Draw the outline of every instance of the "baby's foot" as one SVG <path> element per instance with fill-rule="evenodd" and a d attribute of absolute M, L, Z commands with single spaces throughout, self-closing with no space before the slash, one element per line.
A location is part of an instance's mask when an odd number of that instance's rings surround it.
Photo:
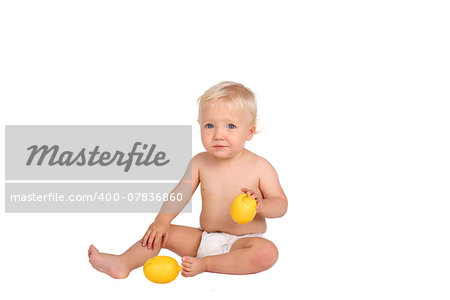
<path fill-rule="evenodd" d="M 99 271 L 105 273 L 109 275 L 113 278 L 118 279 L 126 278 L 129 274 L 129 270 L 118 255 L 114 255 L 103 253 L 101 253 L 91 244 L 88 251 L 89 261 L 94 268 Z"/>
<path fill-rule="evenodd" d="M 203 258 L 196 258 L 188 256 L 184 256 L 182 259 L 182 263 L 183 269 L 181 273 L 183 277 L 191 277 L 206 271 L 206 260 Z"/>

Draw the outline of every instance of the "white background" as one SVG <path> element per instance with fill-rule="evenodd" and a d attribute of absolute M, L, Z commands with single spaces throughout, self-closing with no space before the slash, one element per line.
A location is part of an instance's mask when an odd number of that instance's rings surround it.
<path fill-rule="evenodd" d="M 0 88 L 2 124 L 194 124 L 193 154 L 202 151 L 198 128 L 196 99 L 210 86 L 222 80 L 238 81 L 253 89 L 257 95 L 261 132 L 246 146 L 270 161 L 276 169 L 289 200 L 289 210 L 284 218 L 269 220 L 267 237 L 277 243 L 280 259 L 273 268 L 257 275 L 237 276 L 202 274 L 193 278 L 178 277 L 172 284 L 156 285 L 146 280 L 141 269 L 133 271 L 126 280 L 115 280 L 92 269 L 88 262 L 87 249 L 92 242 L 103 252 L 120 253 L 141 237 L 155 216 L 148 214 L 0 214 L 2 294 L 18 299 L 44 296 L 48 299 L 64 298 L 124 298 L 128 299 L 166 297 L 211 299 L 278 298 L 287 290 L 297 299 L 449 299 L 450 265 L 449 219 L 450 181 L 449 101 L 450 65 L 450 10 L 444 1 L 90 1 L 2 1 L 0 8 Z M 200 199 L 197 192 L 193 199 L 194 213 L 177 218 L 173 223 L 197 226 Z M 4 129 L 0 141 L 4 144 Z"/>

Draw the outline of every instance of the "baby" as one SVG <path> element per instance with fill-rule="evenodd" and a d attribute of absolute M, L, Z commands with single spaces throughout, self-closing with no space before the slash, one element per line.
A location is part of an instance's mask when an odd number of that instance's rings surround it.
<path fill-rule="evenodd" d="M 268 161 L 244 148 L 245 142 L 252 139 L 256 128 L 256 102 L 253 93 L 241 84 L 230 82 L 222 82 L 207 90 L 198 100 L 199 108 L 199 123 L 201 127 L 201 139 L 206 152 L 200 153 L 193 157 L 184 177 L 180 182 L 192 182 L 192 190 L 184 191 L 188 202 L 201 182 L 202 209 L 200 217 L 200 229 L 170 224 L 178 213 L 162 209 L 148 229 L 141 240 L 137 242 L 121 255 L 101 253 L 92 245 L 88 249 L 89 260 L 94 268 L 115 278 L 126 278 L 130 271 L 141 266 L 150 258 L 157 255 L 161 248 L 169 249 L 182 257 L 182 276 L 189 277 L 204 272 L 210 272 L 230 274 L 248 274 L 260 272 L 268 269 L 277 262 L 278 254 L 276 246 L 270 241 L 261 236 L 266 230 L 266 218 L 275 218 L 283 216 L 287 209 L 287 199 L 279 182 L 277 173 Z M 237 224 L 231 218 L 229 209 L 234 198 L 242 192 L 249 194 L 257 201 L 257 213 L 254 219 L 246 224 Z M 181 188 L 179 183 L 173 192 L 180 192 Z"/>

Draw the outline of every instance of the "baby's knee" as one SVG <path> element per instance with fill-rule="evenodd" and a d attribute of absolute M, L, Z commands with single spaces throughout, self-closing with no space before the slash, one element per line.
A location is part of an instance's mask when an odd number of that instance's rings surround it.
<path fill-rule="evenodd" d="M 253 261 L 260 269 L 265 270 L 266 270 L 272 267 L 276 262 L 278 258 L 278 251 L 276 246 L 272 242 L 268 241 L 256 249 L 255 254 L 253 257 Z"/>
<path fill-rule="evenodd" d="M 169 230 L 167 234 L 164 238 L 165 242 L 166 243 L 162 244 L 162 248 L 168 249 L 170 250 L 173 246 L 173 236 L 171 239 L 172 234 L 175 229 L 173 228 L 177 225 L 170 224 L 169 226 Z"/>

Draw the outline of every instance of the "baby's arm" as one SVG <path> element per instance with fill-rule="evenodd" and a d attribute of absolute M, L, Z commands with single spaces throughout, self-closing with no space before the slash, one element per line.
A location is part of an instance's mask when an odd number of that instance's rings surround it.
<path fill-rule="evenodd" d="M 168 201 L 164 202 L 156 218 L 158 220 L 164 220 L 170 223 L 189 202 L 193 195 L 199 184 L 198 159 L 196 155 L 191 161 L 188 166 L 186 170 L 184 175 L 177 185 L 173 190 L 171 194 L 175 195 L 182 194 L 181 201 L 176 200 L 174 201 Z"/>
<path fill-rule="evenodd" d="M 141 241 L 142 246 L 154 249 L 154 248 L 159 247 L 160 243 L 164 247 L 167 240 L 168 240 L 169 226 L 172 221 L 186 205 L 190 201 L 192 196 L 199 184 L 199 179 L 198 164 L 197 162 L 198 158 L 196 155 L 189 164 L 183 177 L 171 193 L 175 195 L 181 194 L 182 196 L 181 201 L 166 201 L 161 208 L 155 220 L 149 227 Z"/>
<path fill-rule="evenodd" d="M 288 202 L 286 196 L 280 184 L 277 173 L 270 163 L 265 160 L 257 167 L 260 177 L 259 188 L 263 195 L 260 195 L 256 192 L 244 188 L 242 191 L 253 196 L 258 201 L 257 211 L 262 217 L 273 218 L 281 217 L 287 212 Z"/>

